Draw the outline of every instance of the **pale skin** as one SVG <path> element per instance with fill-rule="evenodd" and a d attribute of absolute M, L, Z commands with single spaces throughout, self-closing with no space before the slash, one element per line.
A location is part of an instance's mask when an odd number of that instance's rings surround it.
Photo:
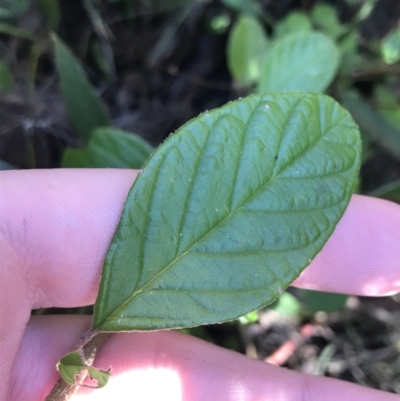
<path fill-rule="evenodd" d="M 60 316 L 29 317 L 32 309 L 46 307 L 73 307 L 93 304 L 98 290 L 102 261 L 117 224 L 128 191 L 137 175 L 136 171 L 112 170 L 53 170 L 41 171 L 0 172 L 0 401 L 42 401 L 57 379 L 55 364 L 62 355 L 69 351 L 90 324 L 90 318 L 85 316 Z M 303 375 L 264 363 L 173 331 L 149 333 L 131 333 L 113 334 L 99 355 L 95 365 L 100 368 L 112 367 L 113 375 L 108 385 L 100 390 L 82 389 L 76 396 L 76 400 L 195 401 L 213 400 L 228 401 L 334 401 L 340 400 L 363 401 L 399 401 L 398 396 L 331 379 Z M 294 284 L 299 287 L 361 295 L 388 295 L 400 291 L 400 207 L 390 202 L 355 195 L 346 212 L 326 246 Z"/>

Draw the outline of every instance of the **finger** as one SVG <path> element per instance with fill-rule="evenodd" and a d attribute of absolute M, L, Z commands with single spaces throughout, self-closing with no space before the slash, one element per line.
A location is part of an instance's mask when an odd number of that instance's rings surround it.
<path fill-rule="evenodd" d="M 109 384 L 102 389 L 94 390 L 82 389 L 76 399 L 98 401 L 114 399 L 121 401 L 135 400 L 148 401 L 201 401 L 205 400 L 238 401 L 320 401 L 337 401 L 339 395 L 342 400 L 363 401 L 396 401 L 397 396 L 326 378 L 306 376 L 292 371 L 282 369 L 215 346 L 195 338 L 172 331 L 148 333 L 129 333 L 114 334 L 99 355 L 95 365 L 99 368 L 107 369 L 111 366 L 113 370 Z M 78 333 L 82 332 L 89 324 L 88 318 L 83 316 L 68 317 L 64 316 L 55 317 L 45 316 L 32 319 L 25 333 L 13 373 L 13 384 L 9 399 L 16 401 L 37 401 L 42 400 L 56 380 L 55 373 L 48 367 L 53 367 L 61 354 L 67 352 L 76 340 Z"/>
<path fill-rule="evenodd" d="M 32 307 L 58 306 L 63 307 L 79 306 L 93 303 L 96 297 L 102 261 L 118 221 L 128 191 L 138 172 L 124 170 L 47 170 L 49 171 L 1 172 L 0 221 L 0 230 L 3 234 L 27 288 L 20 293 L 30 294 Z M 400 286 L 400 270 L 398 254 L 400 247 L 400 207 L 387 201 L 359 196 L 355 196 L 333 235 L 317 258 L 296 282 L 296 286 L 365 295 L 376 295 L 397 292 Z"/>
<path fill-rule="evenodd" d="M 133 170 L 62 170 L 39 170 L 2 172 L 0 178 L 1 195 L 0 200 L 0 231 L 14 253 L 14 261 L 18 262 L 18 270 L 26 285 L 25 291 L 20 292 L 29 296 L 32 308 L 49 307 L 53 306 L 62 307 L 82 306 L 93 303 L 97 293 L 101 264 L 110 241 L 117 224 L 129 189 L 138 173 Z"/>
<path fill-rule="evenodd" d="M 323 291 L 338 292 L 349 294 L 375 296 L 390 295 L 400 291 L 400 207 L 391 202 L 375 198 L 354 195 L 343 217 L 338 224 L 333 235 L 310 265 L 293 284 L 299 287 Z"/>
<path fill-rule="evenodd" d="M 53 171 L 0 172 L 0 337 L 0 375 L 2 384 L 8 383 L 11 369 L 25 326 L 29 319 L 32 308 L 52 306 L 76 306 L 92 303 L 97 291 L 102 259 L 119 218 L 127 192 L 137 173 L 133 171 L 103 170 L 101 174 L 93 170 L 87 170 L 83 173 L 78 171 L 57 170 Z M 7 385 L 0 385 L 0 401 L 6 400 Z"/>

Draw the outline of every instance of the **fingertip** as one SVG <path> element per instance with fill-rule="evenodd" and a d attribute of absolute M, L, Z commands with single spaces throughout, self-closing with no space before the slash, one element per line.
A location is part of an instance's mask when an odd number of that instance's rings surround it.
<path fill-rule="evenodd" d="M 31 308 L 50 307 L 69 307 L 86 305 L 94 302 L 97 292 L 102 262 L 108 246 L 117 225 L 128 192 L 138 173 L 136 170 L 95 169 L 63 169 L 53 170 L 10 171 L 1 176 L 1 189 L 7 196 L 0 197 L 1 230 L 8 244 L 18 256 L 18 268 L 26 283 L 26 294 L 30 294 Z"/>
<path fill-rule="evenodd" d="M 315 258 L 310 265 L 292 285 L 304 288 L 332 292 L 338 292 L 357 295 L 376 296 L 389 295 L 400 291 L 400 207 L 395 203 L 380 199 L 358 195 L 354 195 L 344 215 L 337 225 L 335 231 L 322 250 Z"/>

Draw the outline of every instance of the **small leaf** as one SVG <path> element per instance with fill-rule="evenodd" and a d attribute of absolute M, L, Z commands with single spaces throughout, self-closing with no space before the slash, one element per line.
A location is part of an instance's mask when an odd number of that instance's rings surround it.
<path fill-rule="evenodd" d="M 275 38 L 280 38 L 286 35 L 291 34 L 302 32 L 306 32 L 311 31 L 312 27 L 311 22 L 308 16 L 303 12 L 297 11 L 293 11 L 288 14 L 284 19 L 276 24 L 274 28 L 274 34 Z"/>
<path fill-rule="evenodd" d="M 282 39 L 277 41 L 275 46 L 270 51 L 262 71 L 259 92 L 271 93 L 278 92 L 300 90 L 319 92 L 323 92 L 331 82 L 337 70 L 340 58 L 338 49 L 332 40 L 328 37 L 320 33 L 312 32 L 306 32 L 293 35 L 286 36 Z"/>
<path fill-rule="evenodd" d="M 304 308 L 309 312 L 313 314 L 322 311 L 329 313 L 338 311 L 344 308 L 345 305 L 348 298 L 348 296 L 343 294 L 324 292 L 309 290 L 299 290 L 300 296 L 304 303 Z"/>
<path fill-rule="evenodd" d="M 61 376 L 67 383 L 74 384 L 81 384 L 76 382 L 77 376 L 81 375 L 85 370 L 89 375 L 90 379 L 97 381 L 97 388 L 104 387 L 107 383 L 109 379 L 111 369 L 106 371 L 97 369 L 90 366 L 84 365 L 80 356 L 79 351 L 73 351 L 61 358 L 59 363 L 57 364 L 57 368 Z"/>
<path fill-rule="evenodd" d="M 390 34 L 386 36 L 382 42 L 382 46 L 381 50 L 383 59 L 385 63 L 389 64 L 393 64 L 400 61 L 400 28 L 396 28 L 398 29 L 393 30 Z"/>
<path fill-rule="evenodd" d="M 302 310 L 302 306 L 300 301 L 296 297 L 292 295 L 288 292 L 283 292 L 281 296 L 275 300 L 275 302 L 271 304 L 268 308 L 274 311 L 282 317 L 300 317 Z"/>
<path fill-rule="evenodd" d="M 265 58 L 268 47 L 268 40 L 263 28 L 256 18 L 246 16 L 242 16 L 237 20 L 230 33 L 228 45 L 227 49 L 228 63 L 229 68 L 234 79 L 240 86 L 248 86 L 258 81 L 262 65 Z"/>
<path fill-rule="evenodd" d="M 110 125 L 110 121 L 106 107 L 93 88 L 79 62 L 64 43 L 54 34 L 52 38 L 54 45 L 58 72 L 60 77 L 61 89 L 71 123 L 82 140 L 87 141 L 95 128 Z"/>
<path fill-rule="evenodd" d="M 62 167 L 75 168 L 128 168 L 137 169 L 141 168 L 152 152 L 152 148 L 142 139 L 137 135 L 125 132 L 115 128 L 99 128 L 93 132 L 92 136 L 86 148 L 80 149 L 67 149 L 63 158 Z"/>
<path fill-rule="evenodd" d="M 347 112 L 330 98 L 317 94 L 299 92 L 276 95 L 256 95 L 233 102 L 219 109 L 204 114 L 185 125 L 167 140 L 150 158 L 131 189 L 118 227 L 105 258 L 99 293 L 95 307 L 92 327 L 103 331 L 148 330 L 186 327 L 234 319 L 271 302 L 292 282 L 317 254 L 332 233 L 347 205 L 354 188 L 360 163 L 360 141 L 358 129 Z"/>

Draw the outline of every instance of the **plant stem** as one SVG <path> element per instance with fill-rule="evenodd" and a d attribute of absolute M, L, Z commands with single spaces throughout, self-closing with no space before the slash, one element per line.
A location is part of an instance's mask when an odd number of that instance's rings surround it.
<path fill-rule="evenodd" d="M 98 352 L 106 342 L 109 336 L 109 333 L 105 333 L 94 330 L 88 330 L 82 337 L 76 348 L 79 350 L 83 362 L 88 366 L 92 366 L 95 358 Z M 57 382 L 45 400 L 46 401 L 68 401 L 76 392 L 87 376 L 87 372 L 83 371 L 80 375 L 77 375 L 75 384 L 66 383 L 61 377 Z"/>

